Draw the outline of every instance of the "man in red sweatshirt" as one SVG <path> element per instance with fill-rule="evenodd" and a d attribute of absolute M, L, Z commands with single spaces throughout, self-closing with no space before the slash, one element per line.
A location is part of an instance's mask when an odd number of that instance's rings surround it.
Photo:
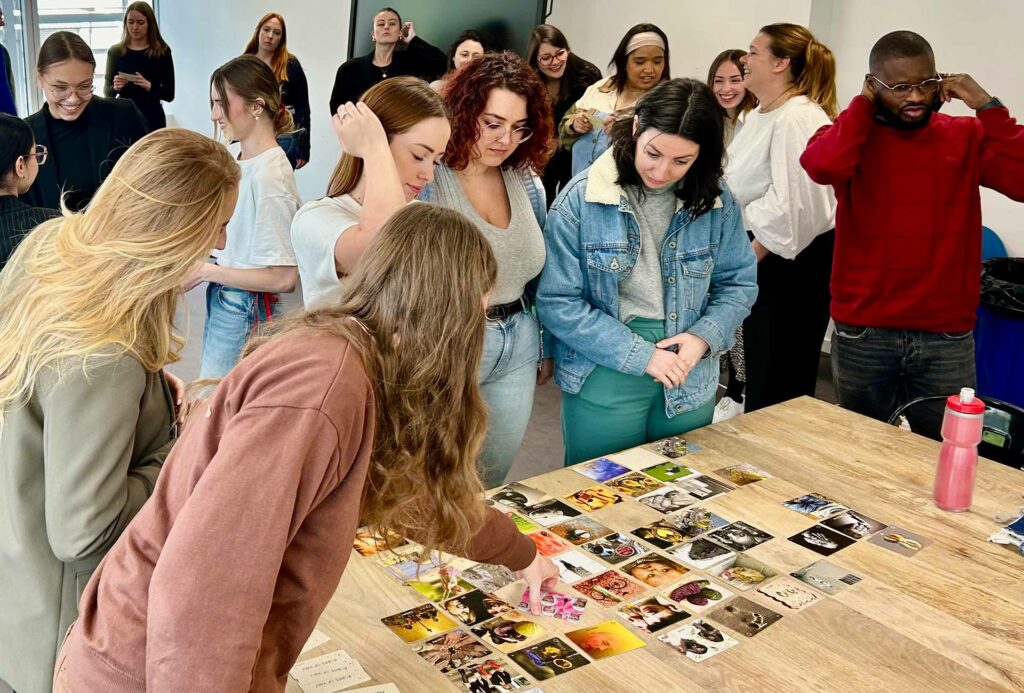
<path fill-rule="evenodd" d="M 832 344 L 833 373 L 840 406 L 885 421 L 898 406 L 918 396 L 952 394 L 975 383 L 973 330 L 980 289 L 981 219 L 980 186 L 990 187 L 1016 200 L 1024 200 L 1024 131 L 1003 106 L 967 74 L 938 74 L 930 44 L 915 32 L 896 31 L 880 38 L 873 48 L 863 90 L 831 125 L 823 126 L 809 141 L 800 163 L 815 182 L 834 186 L 838 200 L 831 311 L 837 329 Z M 974 117 L 954 117 L 937 113 L 942 104 L 956 98 L 977 112 Z M 935 424 L 933 411 L 910 416 L 914 429 L 925 433 Z"/>

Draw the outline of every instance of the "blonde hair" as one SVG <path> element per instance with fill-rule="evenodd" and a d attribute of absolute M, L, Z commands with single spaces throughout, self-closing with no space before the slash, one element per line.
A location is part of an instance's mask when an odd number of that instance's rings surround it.
<path fill-rule="evenodd" d="M 225 109 L 228 109 L 228 87 L 242 98 L 247 104 L 254 104 L 262 101 L 263 108 L 272 117 L 275 136 L 296 132 L 293 117 L 285 107 L 281 97 L 280 86 L 270 67 L 254 55 L 246 54 L 233 59 L 216 69 L 211 75 L 210 84 L 217 92 Z"/>
<path fill-rule="evenodd" d="M 271 59 L 270 67 L 277 80 L 281 83 L 288 81 L 287 69 L 289 61 L 292 57 L 287 48 L 287 31 L 284 18 L 281 14 L 274 12 L 269 12 L 262 17 L 257 24 L 252 36 L 243 52 L 244 54 L 253 55 L 257 54 L 259 47 L 259 35 L 263 25 L 272 19 L 277 19 L 281 25 L 281 39 Z"/>
<path fill-rule="evenodd" d="M 359 352 L 375 393 L 376 422 L 372 454 L 365 489 L 361 521 L 382 532 L 388 529 L 400 533 L 414 530 L 420 544 L 462 555 L 483 518 L 482 485 L 476 463 L 487 430 L 487 415 L 477 381 L 485 330 L 484 298 L 496 281 L 497 265 L 488 243 L 473 224 L 458 212 L 424 203 L 415 203 L 400 210 L 381 228 L 356 269 L 347 279 L 339 303 L 270 326 L 270 332 L 247 344 L 247 355 L 275 336 L 297 329 L 311 329 L 343 337 Z"/>
<path fill-rule="evenodd" d="M 818 41 L 807 28 L 796 24 L 780 23 L 762 27 L 760 32 L 769 37 L 771 54 L 779 58 L 786 58 L 790 60 L 789 70 L 793 80 L 795 95 L 802 95 L 819 104 L 831 119 L 835 118 L 839 110 L 836 87 L 836 68 L 834 55 L 828 47 Z"/>
<path fill-rule="evenodd" d="M 84 359 L 98 353 L 132 355 L 150 373 L 177 359 L 184 340 L 173 332 L 173 319 L 182 284 L 197 262 L 207 257 L 218 236 L 223 202 L 240 179 L 240 169 L 223 146 L 190 130 L 175 128 L 157 130 L 135 143 L 119 160 L 84 212 L 72 213 L 65 206 L 62 216 L 41 224 L 20 244 L 0 277 L 0 432 L 5 411 L 28 400 L 41 373 L 65 359 Z"/>

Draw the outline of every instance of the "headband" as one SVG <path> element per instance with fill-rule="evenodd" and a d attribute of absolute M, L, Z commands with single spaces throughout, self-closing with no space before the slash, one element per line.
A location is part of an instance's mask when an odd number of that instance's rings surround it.
<path fill-rule="evenodd" d="M 665 49 L 665 44 L 660 35 L 652 31 L 639 33 L 633 36 L 628 43 L 625 51 L 627 55 L 632 52 L 642 47 L 651 46 L 656 46 Z"/>

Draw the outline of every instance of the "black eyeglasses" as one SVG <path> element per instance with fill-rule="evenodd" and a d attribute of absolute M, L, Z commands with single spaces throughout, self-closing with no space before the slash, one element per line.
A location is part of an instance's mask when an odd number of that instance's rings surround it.
<path fill-rule="evenodd" d="M 939 77 L 930 78 L 915 84 L 909 84 L 903 83 L 891 86 L 887 84 L 875 76 L 871 74 L 867 75 L 893 94 L 898 97 L 905 97 L 910 95 L 915 89 L 921 92 L 923 96 L 928 96 L 932 94 L 936 91 L 943 80 Z"/>

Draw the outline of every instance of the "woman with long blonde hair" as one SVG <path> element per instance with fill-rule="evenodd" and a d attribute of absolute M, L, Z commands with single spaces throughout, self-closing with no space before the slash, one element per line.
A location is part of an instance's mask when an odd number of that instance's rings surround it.
<path fill-rule="evenodd" d="M 249 344 L 244 360 L 218 385 L 199 416 L 190 421 L 171 455 L 159 489 L 85 589 L 80 622 L 71 631 L 57 665 L 55 690 L 90 691 L 200 690 L 205 691 L 283 690 L 289 670 L 341 580 L 359 523 L 402 534 L 425 546 L 521 571 L 535 596 L 534 613 L 540 613 L 539 589 L 554 585 L 559 571 L 503 513 L 484 505 L 476 461 L 488 426 L 476 376 L 483 350 L 486 297 L 496 283 L 497 265 L 486 239 L 460 213 L 424 204 L 405 206 L 382 228 L 349 278 L 338 303 L 271 326 L 272 334 Z"/>
<path fill-rule="evenodd" d="M 183 340 L 174 333 L 172 322 L 183 283 L 197 262 L 219 245 L 236 200 L 239 169 L 222 146 L 204 136 L 181 129 L 164 129 L 142 138 L 118 161 L 84 213 L 69 213 L 41 224 L 20 244 L 0 277 L 0 502 L 6 520 L 0 523 L 0 580 L 4 594 L 0 617 L 0 678 L 20 692 L 48 691 L 59 639 L 77 616 L 77 604 L 89 576 L 153 491 L 163 461 L 176 434 L 175 403 L 162 368 L 178 359 Z"/>

